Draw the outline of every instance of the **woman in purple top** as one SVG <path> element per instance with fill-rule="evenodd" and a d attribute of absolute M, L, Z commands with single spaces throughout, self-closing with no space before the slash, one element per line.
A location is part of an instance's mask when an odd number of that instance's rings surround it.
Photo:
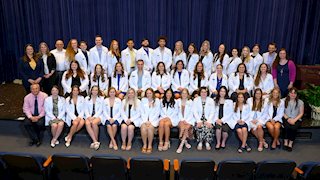
<path fill-rule="evenodd" d="M 286 97 L 288 93 L 288 89 L 291 89 L 293 86 L 294 81 L 295 83 L 296 73 L 296 67 L 293 61 L 292 60 L 288 60 L 286 49 L 282 48 L 281 48 L 277 56 L 272 65 L 272 74 L 274 81 L 274 86 L 280 88 L 281 92 L 281 97 Z"/>

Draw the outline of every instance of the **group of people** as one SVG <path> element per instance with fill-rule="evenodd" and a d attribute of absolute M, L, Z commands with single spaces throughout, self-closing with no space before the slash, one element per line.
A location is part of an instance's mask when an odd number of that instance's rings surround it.
<path fill-rule="evenodd" d="M 95 39 L 95 46 L 88 51 L 86 41 L 81 41 L 79 46 L 76 39 L 71 39 L 65 51 L 62 39 L 56 41 L 56 49 L 50 51 L 46 43 L 42 42 L 39 46 L 39 53 L 35 53 L 32 44 L 25 45 L 25 53 L 20 63 L 20 70 L 24 86 L 29 94 L 25 97 L 23 109 L 26 116 L 24 123 L 27 131 L 31 138 L 30 145 L 40 145 L 42 137 L 41 132 L 44 125 L 50 125 L 52 134 L 51 147 L 55 147 L 59 143 L 58 139 L 65 125 L 71 127 L 68 135 L 64 138 L 66 147 L 70 146 L 73 136 L 85 125 L 86 129 L 92 140 L 90 147 L 97 150 L 100 146 L 99 137 L 99 124 L 105 125 L 110 139 L 109 148 L 118 149 L 116 137 L 119 125 L 121 130 L 121 150 L 131 150 L 135 127 L 140 127 L 143 144 L 142 153 L 151 153 L 154 135 L 157 134 L 159 138 L 158 151 L 166 151 L 170 146 L 170 131 L 172 127 L 178 127 L 180 142 L 176 152 L 181 153 L 184 146 L 191 149 L 190 140 L 196 137 L 198 150 L 206 149 L 210 150 L 214 135 L 216 140 L 215 149 L 224 149 L 231 130 L 235 130 L 240 140 L 238 152 L 252 151 L 247 142 L 248 133 L 251 132 L 258 140 L 258 152 L 269 146 L 264 137 L 264 126 L 272 137 L 270 148 L 274 149 L 280 145 L 279 135 L 282 126 L 284 137 L 283 147 L 288 151 L 292 151 L 293 144 L 304 113 L 304 104 L 297 96 L 297 89 L 293 87 L 296 71 L 294 62 L 288 58 L 286 50 L 283 48 L 276 54 L 276 44 L 271 42 L 268 46 L 268 51 L 261 56 L 259 52 L 260 48 L 258 44 L 254 45 L 251 53 L 249 47 L 243 46 L 240 57 L 237 49 L 233 47 L 231 58 L 226 52 L 225 44 L 220 44 L 217 52 L 213 54 L 210 49 L 210 44 L 207 40 L 202 43 L 199 53 L 192 42 L 188 47 L 188 53 L 184 52 L 183 44 L 180 40 L 176 42 L 174 52 L 165 46 L 167 41 L 165 37 L 159 37 L 158 41 L 159 47 L 155 49 L 150 49 L 148 39 L 143 39 L 139 50 L 134 49 L 134 42 L 131 38 L 127 42 L 127 48 L 120 52 L 117 40 L 112 40 L 109 49 L 102 45 L 102 37 L 98 35 Z"/>

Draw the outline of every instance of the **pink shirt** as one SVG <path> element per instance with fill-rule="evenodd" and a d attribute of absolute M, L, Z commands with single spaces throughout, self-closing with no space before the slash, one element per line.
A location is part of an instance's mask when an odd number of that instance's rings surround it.
<path fill-rule="evenodd" d="M 294 82 L 293 83 L 295 82 L 296 74 L 296 67 L 293 61 L 292 60 L 288 60 L 287 64 L 288 62 L 289 74 L 289 78 L 290 82 Z M 272 68 L 272 73 L 273 79 L 277 79 L 277 68 Z"/>
<path fill-rule="evenodd" d="M 24 99 L 23 110 L 24 114 L 29 118 L 31 118 L 32 117 L 34 113 L 35 97 L 32 93 L 27 94 Z M 38 107 L 39 117 L 44 117 L 45 115 L 44 103 L 46 98 L 47 98 L 47 94 L 45 93 L 40 91 L 38 95 L 37 94 Z"/>

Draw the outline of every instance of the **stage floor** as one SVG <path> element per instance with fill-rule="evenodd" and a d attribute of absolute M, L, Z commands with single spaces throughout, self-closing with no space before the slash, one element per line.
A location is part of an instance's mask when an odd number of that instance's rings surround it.
<path fill-rule="evenodd" d="M 177 139 L 172 139 L 172 144 L 170 149 L 165 152 L 160 152 L 156 150 L 156 146 L 157 140 L 154 141 L 154 150 L 152 154 L 148 155 L 143 154 L 140 152 L 141 148 L 141 138 L 135 138 L 132 150 L 130 151 L 123 151 L 121 150 L 115 151 L 108 148 L 109 139 L 106 135 L 105 131 L 100 131 L 100 141 L 102 144 L 98 151 L 89 148 L 90 143 L 91 143 L 86 133 L 81 133 L 76 135 L 70 147 L 66 148 L 62 139 L 60 140 L 61 144 L 52 149 L 49 144 L 51 136 L 49 135 L 49 131 L 46 131 L 43 143 L 40 147 L 30 147 L 27 145 L 29 141 L 25 134 L 22 122 L 17 121 L 0 120 L 0 152 L 19 152 L 38 153 L 47 156 L 57 153 L 73 153 L 82 154 L 90 157 L 95 154 L 108 154 L 119 155 L 126 159 L 130 157 L 141 156 L 153 156 L 171 160 L 198 157 L 209 158 L 213 160 L 217 163 L 223 160 L 235 158 L 242 159 L 249 159 L 258 162 L 258 161 L 274 159 L 284 159 L 293 160 L 298 164 L 307 161 L 320 161 L 320 156 L 319 152 L 320 146 L 320 129 L 310 129 L 304 130 L 312 133 L 312 139 L 297 139 L 292 152 L 287 152 L 281 149 L 277 149 L 273 151 L 266 149 L 262 152 L 258 152 L 256 148 L 257 144 L 256 139 L 252 138 L 248 141 L 252 148 L 252 152 L 239 154 L 237 151 L 238 146 L 238 142 L 233 133 L 227 142 L 227 146 L 226 150 L 196 151 L 196 142 L 192 141 L 192 148 L 189 150 L 185 149 L 180 155 L 175 152 L 179 142 Z M 268 138 L 267 141 L 271 142 Z"/>

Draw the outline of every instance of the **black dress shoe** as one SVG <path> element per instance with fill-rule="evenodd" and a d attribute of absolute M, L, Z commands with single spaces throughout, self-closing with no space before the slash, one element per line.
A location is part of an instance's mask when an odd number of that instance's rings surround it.
<path fill-rule="evenodd" d="M 288 146 L 283 145 L 285 146 L 282 147 L 284 148 L 282 149 L 287 151 L 288 150 Z"/>
<path fill-rule="evenodd" d="M 41 145 L 41 141 L 37 141 L 36 144 L 37 148 L 38 147 Z"/>
<path fill-rule="evenodd" d="M 225 146 L 221 146 L 221 149 L 225 149 Z"/>
<path fill-rule="evenodd" d="M 275 150 L 277 148 L 274 148 L 271 146 L 270 145 L 270 150 Z"/>
<path fill-rule="evenodd" d="M 288 152 L 292 152 L 293 148 L 288 146 L 287 149 Z"/>
<path fill-rule="evenodd" d="M 27 144 L 30 146 L 32 146 L 36 144 L 35 141 L 31 141 Z"/>
<path fill-rule="evenodd" d="M 215 150 L 220 150 L 220 147 L 215 147 Z"/>

